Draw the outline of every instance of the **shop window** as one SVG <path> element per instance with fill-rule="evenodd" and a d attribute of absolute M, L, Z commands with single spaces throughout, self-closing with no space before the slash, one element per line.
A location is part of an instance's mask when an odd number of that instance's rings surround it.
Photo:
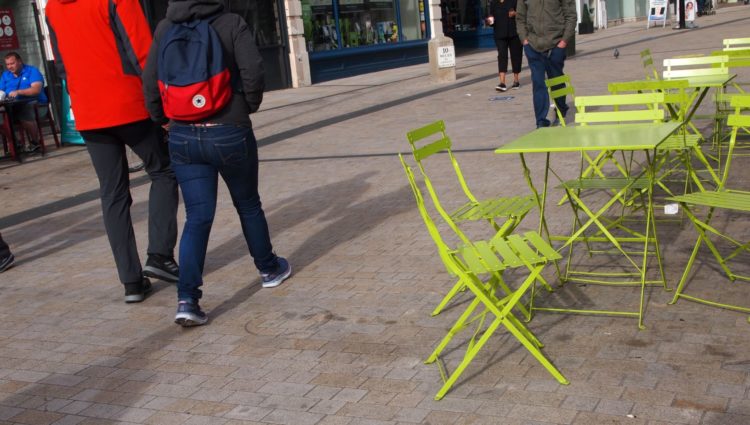
<path fill-rule="evenodd" d="M 267 0 L 263 1 L 229 0 L 229 7 L 230 11 L 242 16 L 255 36 L 256 42 L 259 47 L 270 46 L 276 46 L 282 43 L 280 36 L 277 2 Z"/>
<path fill-rule="evenodd" d="M 305 37 L 308 51 L 313 52 L 417 40 L 426 38 L 426 20 L 424 10 L 424 0 L 302 0 L 302 11 Z"/>
<path fill-rule="evenodd" d="M 485 28 L 484 19 L 488 12 L 488 0 L 442 0 L 440 1 L 442 15 L 443 31 L 446 34 L 463 31 L 475 31 Z"/>

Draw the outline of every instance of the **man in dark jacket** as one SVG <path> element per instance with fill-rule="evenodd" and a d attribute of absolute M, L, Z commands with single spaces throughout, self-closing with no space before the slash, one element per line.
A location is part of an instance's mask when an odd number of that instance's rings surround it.
<path fill-rule="evenodd" d="M 551 78 L 563 75 L 563 70 L 567 44 L 574 38 L 577 17 L 575 0 L 525 0 L 518 3 L 516 18 L 517 30 L 524 47 L 524 51 L 530 68 L 532 80 L 533 101 L 537 128 L 549 126 L 551 122 L 546 118 L 549 111 L 549 97 L 545 83 L 545 76 Z M 555 100 L 557 106 L 564 117 L 567 113 L 568 107 L 564 97 Z"/>
<path fill-rule="evenodd" d="M 45 10 L 58 72 L 67 81 L 77 129 L 84 139 L 99 181 L 104 223 L 121 281 L 125 287 L 125 302 L 141 302 L 152 287 L 145 275 L 176 283 L 179 270 L 173 258 L 177 234 L 176 216 L 178 201 L 178 191 L 175 176 L 170 168 L 168 153 L 159 128 L 150 119 L 144 103 L 141 74 L 151 42 L 151 32 L 138 0 L 49 0 Z M 143 161 L 151 182 L 149 197 L 149 227 L 148 260 L 142 270 L 130 214 L 131 199 L 125 148 L 127 144 Z"/>
<path fill-rule="evenodd" d="M 225 0 L 169 0 L 167 18 L 158 23 L 144 73 L 144 92 L 149 112 L 156 122 L 163 125 L 169 122 L 164 110 L 158 81 L 161 41 L 170 30 L 187 30 L 176 26 L 201 20 L 208 21 L 220 40 L 224 62 L 230 72 L 233 92 L 228 104 L 205 119 L 192 121 L 172 121 L 169 125 L 169 150 L 173 168 L 183 195 L 186 211 L 186 221 L 180 243 L 180 259 L 181 269 L 178 284 L 178 305 L 174 321 L 182 326 L 196 326 L 208 323 L 207 315 L 200 308 L 202 277 L 209 235 L 214 218 L 217 200 L 217 183 L 219 173 L 226 184 L 241 222 L 243 234 L 255 265 L 260 273 L 263 288 L 271 288 L 279 285 L 292 274 L 289 261 L 273 253 L 268 226 L 258 192 L 258 150 L 249 115 L 258 110 L 262 100 L 264 81 L 262 59 L 246 22 L 238 15 L 224 12 Z M 193 96 L 193 106 L 207 105 L 204 94 Z M 197 28 L 197 24 L 185 27 Z"/>

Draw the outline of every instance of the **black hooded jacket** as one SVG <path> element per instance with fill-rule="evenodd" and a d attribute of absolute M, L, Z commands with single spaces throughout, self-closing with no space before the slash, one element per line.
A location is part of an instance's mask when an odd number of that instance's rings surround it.
<path fill-rule="evenodd" d="M 204 120 L 203 122 L 251 126 L 249 114 L 258 110 L 262 101 L 264 86 L 264 74 L 262 59 L 248 25 L 238 14 L 225 13 L 224 0 L 170 0 L 165 19 L 158 24 L 143 74 L 143 84 L 146 106 L 152 119 L 161 125 L 168 122 L 163 110 L 157 81 L 158 57 L 159 43 L 164 33 L 172 24 L 210 17 L 221 14 L 210 23 L 221 40 L 223 55 L 232 76 L 234 92 L 230 103 L 216 114 Z"/>

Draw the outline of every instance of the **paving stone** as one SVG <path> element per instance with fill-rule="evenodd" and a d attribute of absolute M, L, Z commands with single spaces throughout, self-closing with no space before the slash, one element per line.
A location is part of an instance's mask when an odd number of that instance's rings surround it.
<path fill-rule="evenodd" d="M 594 410 L 599 402 L 598 398 L 569 395 L 565 397 L 560 407 L 571 410 L 575 410 L 585 412 Z"/>
<path fill-rule="evenodd" d="M 631 411 L 636 417 L 651 420 L 663 421 L 681 424 L 695 424 L 699 423 L 703 412 L 693 409 L 677 408 L 665 406 L 638 404 L 637 403 Z"/>
<path fill-rule="evenodd" d="M 60 419 L 54 422 L 53 425 L 76 425 L 80 424 L 89 419 L 81 416 L 66 415 Z"/>
<path fill-rule="evenodd" d="M 20 408 L 2 406 L 1 408 L 0 406 L 0 420 L 6 420 L 11 418 L 17 415 L 25 410 Z"/>
<path fill-rule="evenodd" d="M 341 410 L 341 408 L 348 402 L 341 400 L 320 400 L 317 404 L 308 410 L 312 413 L 319 413 L 327 415 L 331 415 L 335 414 Z"/>
<path fill-rule="evenodd" d="M 625 416 L 631 413 L 634 403 L 630 401 L 622 400 L 613 400 L 602 398 L 597 405 L 595 409 L 596 412 L 601 413 L 617 416 Z"/>
<path fill-rule="evenodd" d="M 267 415 L 273 411 L 274 409 L 251 406 L 238 406 L 232 410 L 224 415 L 227 418 L 234 419 L 251 420 L 260 421 Z"/>
<path fill-rule="evenodd" d="M 337 400 L 346 401 L 356 402 L 362 399 L 368 392 L 368 391 L 360 389 L 346 388 L 342 388 L 333 398 L 333 400 Z"/>
<path fill-rule="evenodd" d="M 571 424 L 577 412 L 573 410 L 558 409 L 542 406 L 532 406 L 520 404 L 516 404 L 511 410 L 508 416 L 512 418 L 541 421 L 564 424 Z"/>
<path fill-rule="evenodd" d="M 10 418 L 9 419 L 16 423 L 31 425 L 44 425 L 51 424 L 63 417 L 64 415 L 52 412 L 46 412 L 35 410 L 25 410 Z"/>
<path fill-rule="evenodd" d="M 100 418 L 113 419 L 121 412 L 126 409 L 121 406 L 117 405 L 104 404 L 98 403 L 94 403 L 78 413 L 82 416 L 93 417 Z"/>
<path fill-rule="evenodd" d="M 263 418 L 264 422 L 289 425 L 313 425 L 319 422 L 324 415 L 315 413 L 309 413 L 297 411 L 293 411 L 280 409 L 276 409 Z"/>

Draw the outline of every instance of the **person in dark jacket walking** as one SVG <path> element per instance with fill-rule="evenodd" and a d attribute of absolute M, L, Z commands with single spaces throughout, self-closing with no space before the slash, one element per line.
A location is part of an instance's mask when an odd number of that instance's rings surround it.
<path fill-rule="evenodd" d="M 549 96 L 545 83 L 545 78 L 551 78 L 563 75 L 563 70 L 567 45 L 574 37 L 577 18 L 575 0 L 526 0 L 518 3 L 517 14 L 517 30 L 524 47 L 524 51 L 531 73 L 534 111 L 537 128 L 549 126 L 550 122 L 547 118 L 550 105 Z M 564 117 L 569 110 L 564 97 L 555 99 L 555 103 Z"/>
<path fill-rule="evenodd" d="M 514 77 L 512 87 L 514 90 L 520 88 L 520 84 L 519 77 L 522 65 L 522 55 L 523 47 L 519 38 L 516 27 L 516 10 L 517 0 L 489 0 L 490 4 L 489 9 L 489 14 L 487 18 L 487 23 L 493 26 L 495 43 L 498 51 L 498 68 L 499 84 L 494 88 L 498 91 L 503 92 L 507 90 L 506 81 L 506 76 L 508 68 L 508 52 L 510 49 L 510 54 L 513 76 Z"/>
<path fill-rule="evenodd" d="M 57 71 L 67 82 L 77 130 L 81 133 L 99 181 L 104 224 L 120 278 L 125 288 L 125 302 L 142 302 L 152 286 L 147 276 L 176 283 L 179 272 L 173 253 L 177 237 L 178 188 L 161 131 L 150 119 L 144 103 L 141 74 L 151 42 L 151 33 L 139 0 L 48 0 L 45 10 Z M 126 152 L 126 144 L 142 159 L 151 182 L 148 210 L 148 257 L 145 267 L 141 267 L 130 211 L 132 202 Z"/>
<path fill-rule="evenodd" d="M 178 284 L 178 305 L 175 322 L 183 326 L 203 325 L 209 320 L 198 304 L 202 297 L 203 271 L 209 235 L 214 218 L 217 200 L 217 184 L 218 174 L 225 181 L 240 219 L 244 236 L 255 266 L 259 270 L 264 288 L 276 287 L 291 275 L 291 267 L 288 261 L 273 252 L 267 223 L 258 191 L 258 150 L 249 115 L 258 110 L 262 100 L 264 85 L 264 74 L 261 57 L 249 27 L 239 15 L 225 12 L 224 0 L 169 0 L 166 18 L 158 24 L 144 73 L 144 92 L 148 108 L 153 120 L 169 127 L 169 149 L 173 167 L 184 198 L 187 216 L 180 244 L 181 271 Z M 228 104 L 214 115 L 198 122 L 169 121 L 165 115 L 158 80 L 160 42 L 171 26 L 195 21 L 201 19 L 208 20 L 220 39 L 224 60 L 230 71 L 234 91 Z"/>

